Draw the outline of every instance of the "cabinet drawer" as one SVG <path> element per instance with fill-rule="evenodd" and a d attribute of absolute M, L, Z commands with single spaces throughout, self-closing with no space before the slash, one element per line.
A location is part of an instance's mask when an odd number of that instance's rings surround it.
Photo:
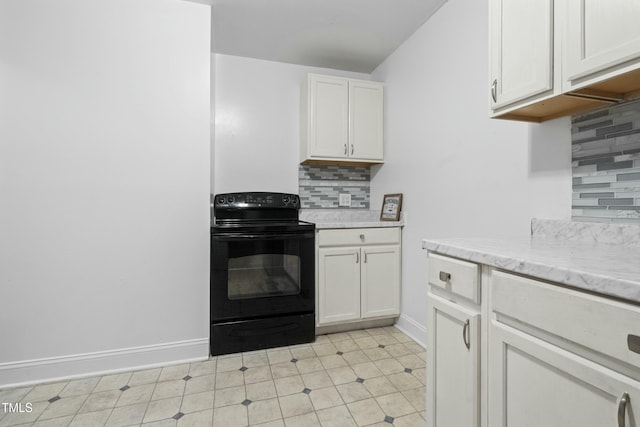
<path fill-rule="evenodd" d="M 477 304 L 480 304 L 480 293 L 479 268 L 477 264 L 448 257 L 439 255 L 434 253 L 429 253 L 428 258 L 428 273 L 429 283 L 434 286 L 471 300 Z"/>
<path fill-rule="evenodd" d="M 391 227 L 389 228 L 365 228 L 339 229 L 319 230 L 318 239 L 318 243 L 320 247 L 329 246 L 356 246 L 386 244 L 400 244 L 400 229 L 397 227 Z"/>
<path fill-rule="evenodd" d="M 543 338 L 560 340 L 559 345 L 567 347 L 577 344 L 589 350 L 630 364 L 636 367 L 640 366 L 640 307 L 598 296 L 499 271 L 493 271 L 491 279 L 491 303 L 490 310 L 495 313 L 499 322 L 515 325 L 519 329 L 526 329 L 533 335 Z"/>

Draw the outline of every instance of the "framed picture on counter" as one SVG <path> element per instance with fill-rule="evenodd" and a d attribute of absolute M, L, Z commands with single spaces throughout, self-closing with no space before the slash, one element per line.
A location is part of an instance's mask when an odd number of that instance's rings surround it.
<path fill-rule="evenodd" d="M 402 193 L 397 194 L 390 194 L 384 195 L 383 200 L 380 219 L 382 221 L 399 221 L 402 204 Z"/>

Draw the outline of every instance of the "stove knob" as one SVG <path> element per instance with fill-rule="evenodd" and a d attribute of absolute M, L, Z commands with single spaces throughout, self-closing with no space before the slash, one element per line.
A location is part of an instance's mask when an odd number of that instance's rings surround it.
<path fill-rule="evenodd" d="M 217 204 L 224 204 L 225 202 L 225 201 L 224 197 L 218 197 L 216 201 Z"/>
<path fill-rule="evenodd" d="M 227 202 L 230 204 L 234 202 L 234 198 L 235 197 L 231 196 L 229 198 L 228 196 Z"/>
<path fill-rule="evenodd" d="M 295 205 L 297 205 L 299 202 L 299 197 L 297 196 L 293 196 L 292 204 L 293 203 Z"/>
<path fill-rule="evenodd" d="M 283 196 L 283 203 L 287 204 L 288 202 L 289 204 L 289 197 L 287 196 Z"/>

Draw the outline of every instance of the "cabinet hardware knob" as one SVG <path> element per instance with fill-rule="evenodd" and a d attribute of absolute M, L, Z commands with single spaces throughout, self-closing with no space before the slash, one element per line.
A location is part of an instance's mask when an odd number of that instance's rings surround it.
<path fill-rule="evenodd" d="M 627 342 L 629 350 L 636 353 L 640 353 L 640 336 L 629 334 L 628 334 L 627 338 Z"/>
<path fill-rule="evenodd" d="M 451 280 L 451 274 L 443 271 L 440 271 L 439 274 L 439 279 L 442 281 L 446 282 Z"/>
<path fill-rule="evenodd" d="M 497 79 L 494 79 L 494 80 L 491 86 L 491 96 L 495 104 L 497 101 Z"/>
<path fill-rule="evenodd" d="M 367 263 L 367 254 L 365 251 L 363 254 L 363 262 L 366 263 Z"/>
<path fill-rule="evenodd" d="M 355 145 L 351 144 L 351 150 L 350 154 L 353 155 L 354 153 L 354 146 Z"/>
<path fill-rule="evenodd" d="M 344 147 L 344 155 L 347 155 L 348 151 L 347 145 L 345 142 Z"/>
<path fill-rule="evenodd" d="M 356 258 L 356 263 L 359 263 L 359 255 L 358 251 L 355 252 Z"/>
<path fill-rule="evenodd" d="M 470 320 L 468 319 L 467 319 L 464 325 L 462 334 L 463 336 L 463 341 L 467 349 L 470 349 L 470 338 L 468 337 L 469 333 Z"/>
<path fill-rule="evenodd" d="M 620 398 L 618 405 L 618 412 L 617 416 L 618 420 L 618 427 L 625 427 L 625 421 L 626 409 L 627 405 L 629 402 L 629 397 L 628 393 L 624 392 Z"/>
<path fill-rule="evenodd" d="M 366 240 L 365 239 L 365 235 L 364 234 L 360 234 L 359 236 L 362 241 Z"/>

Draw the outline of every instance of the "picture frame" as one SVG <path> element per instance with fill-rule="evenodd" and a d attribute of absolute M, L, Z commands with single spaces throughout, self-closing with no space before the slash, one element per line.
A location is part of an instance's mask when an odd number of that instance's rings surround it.
<path fill-rule="evenodd" d="M 400 193 L 395 194 L 384 194 L 380 217 L 380 221 L 398 221 L 400 218 L 400 214 L 402 206 L 402 201 L 403 195 L 404 194 Z"/>

